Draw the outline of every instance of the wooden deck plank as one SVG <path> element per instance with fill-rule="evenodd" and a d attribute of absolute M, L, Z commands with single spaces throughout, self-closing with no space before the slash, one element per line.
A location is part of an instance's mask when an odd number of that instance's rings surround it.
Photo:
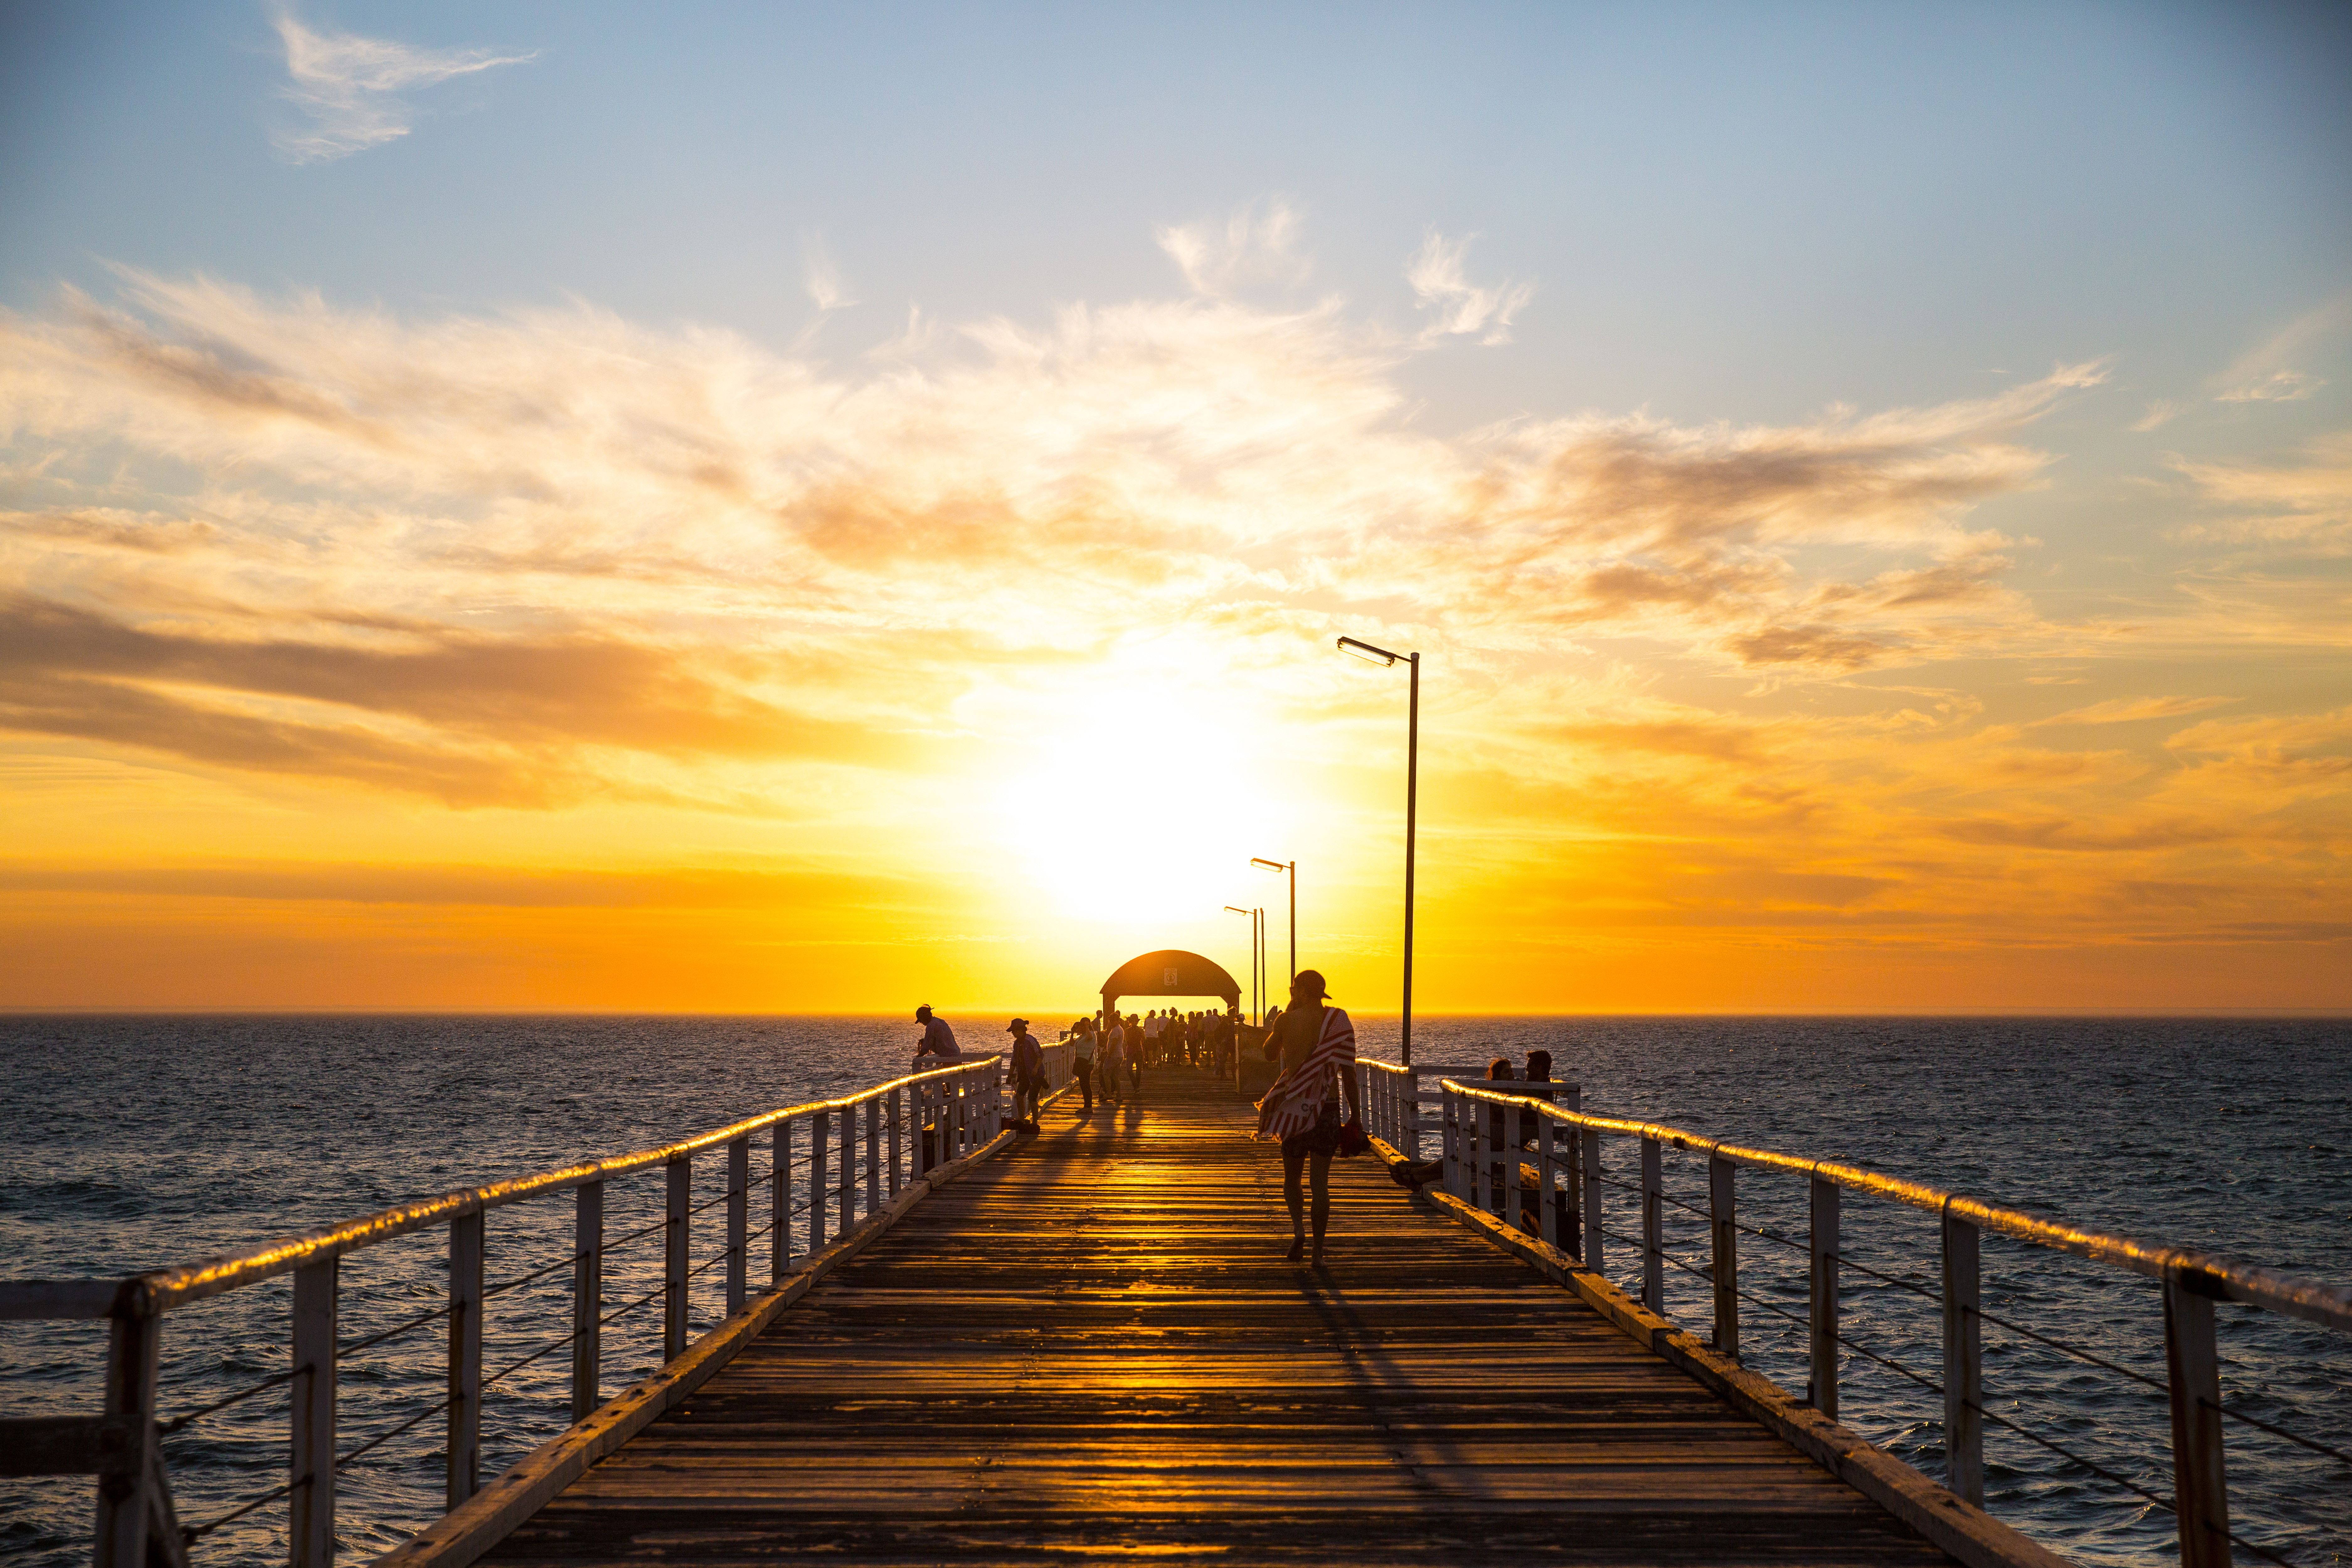
<path fill-rule="evenodd" d="M 1275 1151 L 1244 1138 L 1246 1108 L 1206 1078 L 1173 1069 L 1148 1076 L 1141 1110 L 1053 1111 L 1045 1134 L 940 1192 L 780 1318 L 691 1398 L 587 1473 L 490 1553 L 490 1561 L 589 1565 L 674 1562 L 750 1563 L 814 1553 L 843 1563 L 1049 1562 L 1117 1555 L 1249 1563 L 1423 1563 L 1518 1556 L 1592 1563 L 1933 1564 L 1949 1561 L 1864 1498 L 1620 1333 L 1579 1300 L 1466 1232 L 1412 1207 L 1370 1161 L 1339 1163 L 1329 1258 L 1320 1271 L 1290 1265 Z"/>

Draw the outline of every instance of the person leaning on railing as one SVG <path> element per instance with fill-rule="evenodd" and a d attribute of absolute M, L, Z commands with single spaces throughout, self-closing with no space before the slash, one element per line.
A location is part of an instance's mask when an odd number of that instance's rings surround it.
<path fill-rule="evenodd" d="M 915 1054 L 914 1068 L 918 1072 L 961 1063 L 961 1054 L 952 1030 L 944 1020 L 936 1017 L 929 1004 L 917 1007 L 915 1020 L 923 1026 L 923 1032 Z"/>

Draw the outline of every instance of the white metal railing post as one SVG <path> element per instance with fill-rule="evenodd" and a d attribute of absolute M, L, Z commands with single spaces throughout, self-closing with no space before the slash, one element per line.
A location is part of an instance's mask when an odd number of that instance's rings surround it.
<path fill-rule="evenodd" d="M 1601 1135 L 1597 1130 L 1580 1129 L 1580 1215 L 1582 1221 L 1582 1242 L 1579 1258 L 1585 1269 L 1598 1274 L 1602 1269 L 1604 1255 L 1600 1184 L 1601 1178 Z"/>
<path fill-rule="evenodd" d="M 604 1185 L 602 1180 L 584 1183 L 575 1190 L 575 1249 L 572 1288 L 573 1329 L 571 1419 L 575 1424 L 584 1420 L 599 1405 Z"/>
<path fill-rule="evenodd" d="M 289 1458 L 289 1562 L 293 1568 L 329 1568 L 334 1552 L 335 1467 L 339 1258 L 330 1258 L 295 1269 L 292 1307 L 291 1438 Z"/>
<path fill-rule="evenodd" d="M 159 1548 L 168 1561 L 185 1562 L 167 1492 L 159 1486 L 161 1458 L 154 1416 L 159 1377 L 161 1321 L 156 1316 L 117 1316 L 110 1323 L 105 1415 L 131 1419 L 136 1435 L 129 1451 L 113 1459 L 99 1478 L 93 1568 L 145 1568 Z"/>
<path fill-rule="evenodd" d="M 1538 1112 L 1537 1121 L 1538 1224 L 1540 1239 L 1556 1248 L 1560 1245 L 1559 1205 L 1555 1180 L 1556 1134 L 1554 1118 Z"/>
<path fill-rule="evenodd" d="M 1979 1508 L 1983 1501 L 1981 1356 L 1979 1310 L 1980 1268 L 1979 1227 L 1953 1215 L 1947 1198 L 1942 1215 L 1943 1308 L 1946 1489 Z"/>
<path fill-rule="evenodd" d="M 1642 1220 L 1643 1231 L 1643 1301 L 1647 1310 L 1663 1316 L 1664 1311 L 1664 1281 L 1662 1146 L 1656 1138 L 1644 1136 L 1641 1141 Z"/>
<path fill-rule="evenodd" d="M 2168 1271 L 2163 1285 L 2175 1498 L 2182 1568 L 2228 1568 L 2231 1562 L 2218 1353 L 2212 1299 L 2190 1288 L 2197 1281 L 2176 1268 Z"/>
<path fill-rule="evenodd" d="M 830 1123 L 830 1111 L 820 1110 L 813 1113 L 810 1125 L 810 1194 L 807 1206 L 809 1216 L 809 1252 L 813 1257 L 825 1246 Z"/>
<path fill-rule="evenodd" d="M 726 1143 L 728 1169 L 726 1207 L 725 1315 L 730 1317 L 742 1310 L 748 1296 L 749 1134 Z"/>
<path fill-rule="evenodd" d="M 453 1217 L 449 1229 L 448 1289 L 447 1442 L 446 1447 L 446 1506 L 454 1510 L 479 1489 L 481 1374 L 485 1215 L 478 1210 Z"/>
<path fill-rule="evenodd" d="M 770 1175 L 772 1220 L 770 1243 L 772 1283 L 782 1280 L 789 1269 L 792 1254 L 791 1234 L 792 1155 L 791 1126 L 793 1118 L 780 1118 L 772 1130 L 772 1167 Z"/>
<path fill-rule="evenodd" d="M 692 1156 L 684 1154 L 667 1161 L 666 1191 L 663 1361 L 667 1363 L 681 1354 L 687 1343 L 689 1233 Z"/>
<path fill-rule="evenodd" d="M 888 1179 L 888 1194 L 893 1200 L 899 1194 L 902 1185 L 902 1129 L 906 1091 L 902 1085 L 890 1089 L 887 1112 L 888 1131 L 887 1163 Z"/>
<path fill-rule="evenodd" d="M 1736 1163 L 1712 1153 L 1708 1161 L 1714 1307 L 1714 1346 L 1718 1352 L 1736 1362 L 1738 1356 L 1738 1255 L 1735 1192 Z"/>
<path fill-rule="evenodd" d="M 877 1094 L 867 1097 L 865 1106 L 865 1141 L 864 1162 L 866 1194 L 866 1215 L 869 1219 L 879 1213 L 883 1205 L 881 1158 L 883 1097 Z"/>
<path fill-rule="evenodd" d="M 1834 1421 L 1838 1416 L 1839 1274 L 1841 1188 L 1832 1181 L 1815 1176 L 1810 1180 L 1810 1363 L 1809 1402 L 1824 1416 Z"/>

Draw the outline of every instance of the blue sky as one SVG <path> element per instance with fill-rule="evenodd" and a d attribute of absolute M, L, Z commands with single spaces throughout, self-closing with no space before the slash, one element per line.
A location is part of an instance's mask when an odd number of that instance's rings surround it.
<path fill-rule="evenodd" d="M 1472 274 L 1535 284 L 1508 353 L 1438 355 L 1412 374 L 1446 425 L 1571 407 L 1649 405 L 1677 418 L 1790 419 L 1838 398 L 1874 406 L 1975 392 L 1980 379 L 2114 354 L 2120 387 L 2180 396 L 2344 289 L 2352 241 L 2352 128 L 2340 83 L 2352 62 L 2341 17 L 2265 6 L 1345 7 L 345 5 L 302 12 L 311 25 L 439 49 L 482 46 L 534 58 L 412 93 L 415 131 L 359 155 L 290 167 L 272 157 L 268 131 L 289 121 L 284 54 L 261 7 L 14 7 L 10 24 L 0 281 L 10 305 L 37 308 L 63 278 L 103 287 L 100 259 L 414 309 L 487 309 L 575 294 L 632 317 L 719 322 L 783 344 L 809 324 L 803 252 L 822 244 L 858 305 L 827 324 L 823 347 L 848 354 L 897 332 L 911 302 L 950 321 L 1165 293 L 1173 279 L 1151 232 L 1280 196 L 1298 209 L 1313 268 L 1292 293 L 1339 292 L 1370 313 L 1412 321 L 1402 268 L 1428 228 L 1473 236 Z"/>
<path fill-rule="evenodd" d="M 2352 25 L 2339 7 L 2260 5 L 84 5 L 0 9 L 0 793 L 29 850 L 0 864 L 0 1001 L 279 1004 L 378 976 L 375 1004 L 669 1005 L 685 992 L 753 1005 L 1034 998 L 1095 975 L 1103 878 L 1144 939 L 1217 943 L 1256 852 L 1318 863 L 1318 938 L 1374 993 L 1392 981 L 1394 695 L 1327 658 L 1336 630 L 1430 652 L 1428 995 L 1495 1005 L 2352 1005 Z M 1111 801 L 1184 826 L 1150 843 L 1056 785 L 1141 712 L 1181 761 Z M 610 901 L 718 921 L 688 936 L 514 912 Z M 122 921 L 152 937 L 139 998 L 109 990 Z M 1543 984 L 1504 998 L 1480 966 L 1500 952 Z M 1004 937 L 1006 909 L 1052 912 L 1028 946 Z"/>

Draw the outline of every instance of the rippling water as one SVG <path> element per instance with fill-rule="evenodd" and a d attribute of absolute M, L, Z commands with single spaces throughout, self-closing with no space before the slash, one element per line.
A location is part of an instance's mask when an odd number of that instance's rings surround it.
<path fill-rule="evenodd" d="M 0 1145 L 0 1271 L 14 1277 L 114 1276 L 249 1245 L 454 1187 L 661 1142 L 777 1105 L 842 1092 L 902 1070 L 913 1031 L 898 1018 L 213 1017 L 0 1019 L 8 1137 Z M 1591 1109 L 1907 1175 L 2080 1224 L 2229 1252 L 2339 1281 L 2352 1278 L 2352 1026 L 2336 1020 L 1420 1019 L 1415 1052 L 1423 1065 L 1481 1073 L 1488 1055 L 1548 1047 Z M 2168 1421 L 2162 1392 L 1989 1324 L 1984 1352 L 1989 1409 L 2119 1477 L 2168 1497 Z M 2152 1281 L 1986 1237 L 1985 1310 L 2162 1383 L 2161 1299 Z M 1989 1506 L 1999 1515 L 2077 1559 L 2147 1563 L 2172 1556 L 2170 1516 L 2081 1466 L 1999 1429 L 1987 1436 Z M 2339 1450 L 2352 1449 L 2352 1340 L 2240 1307 L 2221 1308 L 2225 1404 Z M 1941 1373 L 1934 1216 L 1848 1196 L 1847 1251 L 1887 1279 L 1847 1272 L 1846 1334 L 1869 1352 L 1929 1380 Z M 2341 1563 L 2352 1540 L 2352 1468 L 2236 1423 L 2228 1435 L 2234 1529 L 2295 1563 Z M 164 1341 L 164 1415 L 201 1405 L 284 1368 L 288 1283 L 280 1279 L 171 1314 Z M 212 1520 L 283 1479 L 287 1418 L 282 1388 L 203 1419 L 165 1443 L 183 1521 Z M 383 1551 L 439 1510 L 440 1422 L 430 1420 L 358 1459 L 340 1482 L 339 1531 L 351 1558 Z M 86 1412 L 99 1398 L 102 1326 L 0 1323 L 0 1385 L 9 1415 Z M 369 1348 L 343 1363 L 340 1447 L 347 1451 L 437 1400 L 446 1356 L 431 1327 Z M 1802 1317 L 1805 1260 L 1793 1250 L 1742 1237 L 1743 1340 L 1748 1363 L 1792 1389 L 1805 1384 Z M 360 1339 L 439 1303 L 445 1248 L 437 1229 L 344 1260 L 341 1337 Z M 1940 1473 L 1940 1397 L 1860 1354 L 1842 1373 L 1846 1423 L 1933 1475 Z M 86 1560 L 90 1485 L 84 1481 L 0 1482 L 0 1555 L 45 1565 Z M 485 1401 L 485 1477 L 562 1427 L 569 1362 L 560 1352 L 506 1378 Z M 497 1296 L 486 1329 L 485 1368 L 505 1367 L 569 1330 L 568 1270 Z M 489 1217 L 489 1279 L 516 1278 L 569 1252 L 570 1206 L 530 1202 Z M 219 1529 L 197 1549 L 200 1563 L 283 1562 L 282 1502 Z M 1801 1238 L 1804 1184 L 1751 1172 L 1739 1182 L 1742 1221 Z M 658 1361 L 658 1316 L 642 1311 L 606 1330 L 604 1392 L 617 1392 Z M 658 1215 L 659 1173 L 614 1183 L 608 1236 Z M 638 1247 L 608 1265 L 607 1300 L 624 1302 L 657 1284 L 658 1247 Z M 1706 1280 L 1668 1270 L 1669 1315 L 1702 1328 L 1712 1310 Z M 1669 1250 L 1703 1262 L 1704 1224 L 1669 1205 Z M 1669 1194 L 1704 1206 L 1704 1166 L 1669 1153 Z M 1393 1021 L 1362 1018 L 1366 1053 L 1392 1058 Z M 716 1279 L 703 1276 L 692 1331 L 718 1317 Z M 698 1217 L 694 1256 L 712 1256 L 719 1210 Z M 1002 1023 L 956 1020 L 969 1044 Z M 1608 1271 L 1632 1284 L 1623 1248 Z M 1629 1202 L 1611 1228 L 1638 1228 Z"/>

